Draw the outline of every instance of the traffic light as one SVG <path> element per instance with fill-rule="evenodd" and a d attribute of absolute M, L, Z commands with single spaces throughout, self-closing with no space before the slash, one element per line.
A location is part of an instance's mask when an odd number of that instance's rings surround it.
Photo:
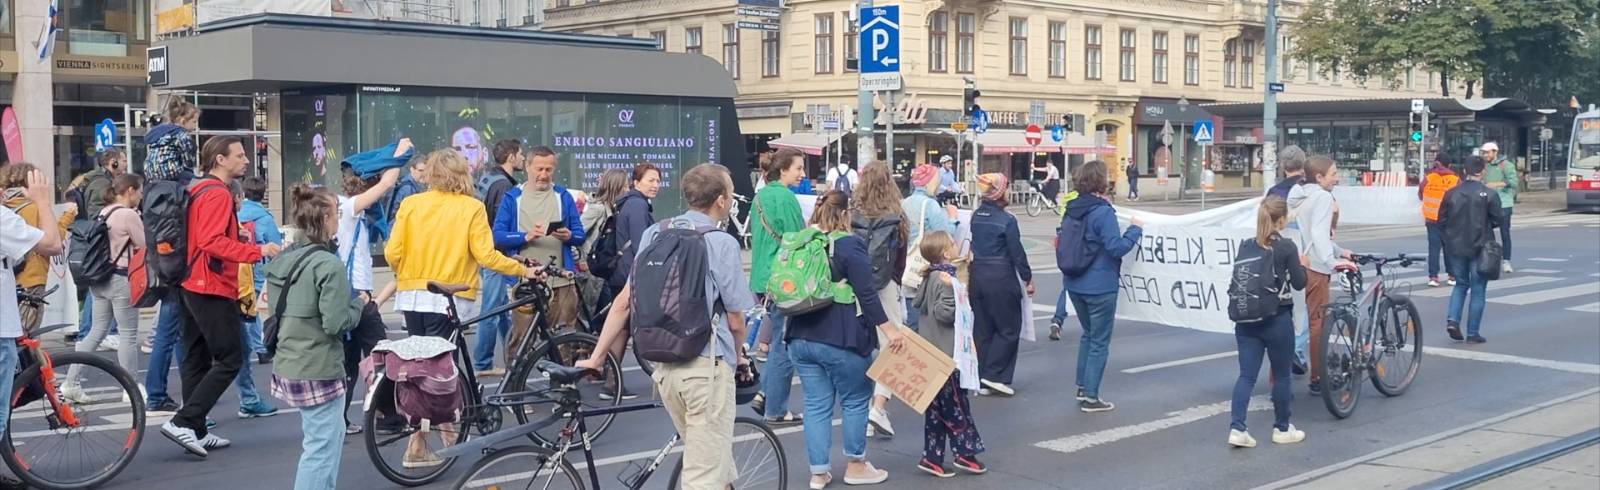
<path fill-rule="evenodd" d="M 975 112 L 981 109 L 976 100 L 981 96 L 981 91 L 974 88 L 969 87 L 964 89 L 963 98 L 963 116 L 969 117 Z"/>
<path fill-rule="evenodd" d="M 1062 116 L 1063 122 L 1063 127 L 1066 132 L 1070 133 L 1075 131 L 1073 118 L 1071 114 L 1066 114 Z"/>
<path fill-rule="evenodd" d="M 1410 132 L 1410 139 L 1414 142 L 1422 142 L 1424 138 L 1426 128 L 1422 114 L 1415 112 L 1411 112 L 1408 118 L 1408 124 Z"/>

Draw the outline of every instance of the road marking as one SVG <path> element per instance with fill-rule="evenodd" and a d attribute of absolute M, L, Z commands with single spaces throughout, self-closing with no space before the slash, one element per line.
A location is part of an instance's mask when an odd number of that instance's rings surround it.
<path fill-rule="evenodd" d="M 1172 367 L 1180 366 L 1190 364 L 1212 360 L 1233 357 L 1239 354 L 1235 351 L 1193 357 L 1143 366 L 1122 370 L 1121 372 L 1127 374 L 1134 374 Z"/>
<path fill-rule="evenodd" d="M 1556 405 L 1588 396 L 1600 392 L 1600 388 L 1594 388 L 1565 396 L 1460 427 L 1428 436 L 1403 444 L 1387 448 L 1288 478 L 1256 487 L 1254 490 L 1273 490 L 1298 486 L 1359 465 L 1415 448 L 1425 446 L 1445 439 L 1493 425 Z"/>
<path fill-rule="evenodd" d="M 1558 278 L 1543 276 L 1522 276 L 1510 279 L 1489 282 L 1488 286 L 1488 290 L 1502 290 L 1507 288 L 1511 288 L 1534 285 L 1558 281 Z M 1449 297 L 1452 293 L 1453 287 L 1451 288 L 1431 289 L 1412 293 L 1412 296 L 1435 298 L 1442 298 Z"/>
<path fill-rule="evenodd" d="M 1487 352 L 1437 347 L 1428 347 L 1424 349 L 1425 355 L 1435 355 L 1460 359 L 1521 365 L 1583 374 L 1600 375 L 1600 365 L 1584 363 L 1539 359 Z"/>
<path fill-rule="evenodd" d="M 1523 269 L 1518 272 L 1537 274 L 1560 274 L 1562 271 L 1555 270 L 1541 269 Z"/>
<path fill-rule="evenodd" d="M 1560 288 L 1541 290 L 1488 299 L 1488 301 L 1501 304 L 1518 305 L 1525 305 L 1573 297 L 1584 296 L 1600 295 L 1600 284 L 1591 283 L 1574 285 Z"/>
<path fill-rule="evenodd" d="M 1230 412 L 1232 401 L 1225 401 L 1217 403 L 1192 407 L 1167 414 L 1167 418 L 1131 425 L 1044 441 L 1034 444 L 1035 447 L 1069 454 L 1086 449 L 1187 424 Z M 1266 396 L 1251 397 L 1249 411 L 1262 411 L 1271 409 L 1272 405 Z"/>
<path fill-rule="evenodd" d="M 1527 259 L 1532 262 L 1564 262 L 1568 259 L 1560 258 L 1552 258 L 1536 257 L 1536 258 Z"/>
<path fill-rule="evenodd" d="M 1600 313 L 1600 302 L 1596 302 L 1585 305 L 1567 308 L 1568 311 L 1584 312 L 1589 313 Z"/>

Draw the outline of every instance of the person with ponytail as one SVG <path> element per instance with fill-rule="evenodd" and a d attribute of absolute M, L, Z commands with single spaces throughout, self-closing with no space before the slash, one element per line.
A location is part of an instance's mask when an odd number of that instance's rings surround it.
<path fill-rule="evenodd" d="M 918 462 L 918 469 L 941 478 L 954 477 L 955 471 L 943 465 L 946 443 L 956 454 L 954 466 L 970 474 L 984 474 L 988 467 L 975 456 L 985 450 L 975 424 L 967 392 L 960 387 L 961 372 L 953 371 L 925 410 L 923 458 Z M 949 356 L 956 356 L 956 267 L 950 262 L 958 256 L 956 244 L 948 231 L 930 231 L 921 241 L 918 252 L 930 265 L 919 273 L 925 278 L 912 303 L 919 310 L 924 321 L 917 330 L 920 336 Z"/>
<path fill-rule="evenodd" d="M 285 310 L 270 312 L 279 318 L 278 347 L 273 364 L 272 395 L 300 411 L 302 423 L 302 448 L 293 489 L 335 489 L 345 431 L 344 416 L 346 397 L 343 336 L 357 325 L 364 302 L 352 295 L 345 265 L 335 253 L 334 243 L 341 222 L 341 209 L 336 197 L 325 189 L 312 187 L 304 182 L 295 184 L 291 191 L 293 205 L 292 222 L 302 233 L 302 240 L 266 266 L 266 307 L 270 309 L 282 304 Z"/>
<path fill-rule="evenodd" d="M 130 374 L 138 371 L 139 344 L 138 340 L 139 310 L 132 305 L 128 275 L 129 262 L 135 251 L 145 248 L 145 229 L 138 210 L 142 194 L 143 178 L 134 174 L 122 174 L 113 178 L 98 214 L 105 217 L 110 249 L 115 265 L 114 273 L 103 283 L 89 285 L 92 311 L 92 326 L 88 334 L 78 340 L 75 350 L 79 352 L 90 352 L 96 349 L 114 326 L 120 326 L 117 348 L 118 364 Z M 67 380 L 62 387 L 63 398 L 86 403 L 89 399 L 77 384 L 81 365 L 73 364 L 69 369 Z"/>
<path fill-rule="evenodd" d="M 1278 233 L 1288 225 L 1288 207 L 1284 199 L 1269 194 L 1257 210 L 1257 228 L 1255 238 L 1243 242 L 1238 253 L 1240 258 L 1255 257 L 1270 261 L 1274 277 L 1287 279 L 1279 292 L 1279 305 L 1275 314 L 1261 321 L 1237 323 L 1235 329 L 1240 371 L 1232 394 L 1229 444 L 1241 448 L 1255 447 L 1256 441 L 1247 430 L 1245 423 L 1251 396 L 1265 354 L 1270 361 L 1271 397 L 1274 407 L 1273 442 L 1281 444 L 1297 443 L 1305 439 L 1305 434 L 1289 423 L 1291 395 L 1291 371 L 1296 359 L 1292 291 L 1304 289 L 1307 281 L 1306 269 L 1301 263 L 1295 242 L 1286 239 Z"/>

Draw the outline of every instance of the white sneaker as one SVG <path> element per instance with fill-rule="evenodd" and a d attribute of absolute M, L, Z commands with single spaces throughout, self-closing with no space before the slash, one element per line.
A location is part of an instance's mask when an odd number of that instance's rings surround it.
<path fill-rule="evenodd" d="M 60 385 L 59 394 L 63 399 L 73 403 L 86 404 L 91 401 L 90 397 L 82 390 L 81 386 L 74 383 L 64 383 Z"/>
<path fill-rule="evenodd" d="M 1440 282 L 1436 279 L 1430 279 L 1427 283 L 1429 287 L 1438 287 L 1440 286 Z"/>
<path fill-rule="evenodd" d="M 1512 265 L 1508 261 L 1503 263 L 1502 270 L 1504 274 L 1509 274 L 1514 273 L 1514 269 Z"/>
<path fill-rule="evenodd" d="M 1290 424 L 1287 431 L 1280 431 L 1274 427 L 1272 439 L 1275 444 L 1291 444 L 1301 442 L 1306 438 L 1306 434 L 1302 431 L 1296 428 L 1294 425 Z"/>
<path fill-rule="evenodd" d="M 1005 384 L 992 381 L 985 379 L 980 379 L 982 386 L 990 390 L 995 393 L 1006 396 L 1012 396 L 1016 393 L 1013 389 Z"/>
<path fill-rule="evenodd" d="M 1452 277 L 1448 279 L 1447 284 L 1450 286 L 1454 286 L 1457 284 L 1457 280 L 1453 277 Z"/>
<path fill-rule="evenodd" d="M 183 428 L 176 425 L 172 422 L 168 421 L 161 426 L 160 432 L 170 440 L 184 448 L 189 453 L 199 456 L 203 458 L 207 456 L 206 448 L 200 444 L 200 440 L 192 429 Z"/>
<path fill-rule="evenodd" d="M 100 351 L 117 351 L 120 346 L 120 342 L 119 337 L 109 336 L 103 338 L 98 347 Z"/>
<path fill-rule="evenodd" d="M 226 448 L 231 445 L 231 441 L 227 439 L 219 437 L 213 433 L 209 433 L 204 438 L 200 439 L 199 444 L 207 450 Z"/>
<path fill-rule="evenodd" d="M 141 352 L 145 354 L 149 354 L 153 353 L 153 336 L 147 337 L 141 343 L 140 348 Z"/>
<path fill-rule="evenodd" d="M 1231 446 L 1242 448 L 1252 448 L 1256 446 L 1256 441 L 1248 432 L 1236 430 L 1231 430 L 1227 441 Z"/>
<path fill-rule="evenodd" d="M 869 415 L 868 419 L 869 425 L 869 436 L 873 428 L 880 434 L 891 437 L 895 434 L 891 423 L 887 415 L 886 411 L 877 409 L 869 409 Z"/>

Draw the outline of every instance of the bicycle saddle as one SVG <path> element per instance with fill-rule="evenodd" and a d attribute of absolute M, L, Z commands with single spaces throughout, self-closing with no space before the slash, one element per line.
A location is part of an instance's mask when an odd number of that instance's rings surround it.
<path fill-rule="evenodd" d="M 427 282 L 427 289 L 430 293 L 448 296 L 452 296 L 470 290 L 471 286 L 464 284 L 446 284 L 433 281 Z"/>
<path fill-rule="evenodd" d="M 593 372 L 585 368 L 571 367 L 562 365 L 546 360 L 536 363 L 536 369 L 542 372 L 547 373 L 552 384 L 572 384 Z"/>

